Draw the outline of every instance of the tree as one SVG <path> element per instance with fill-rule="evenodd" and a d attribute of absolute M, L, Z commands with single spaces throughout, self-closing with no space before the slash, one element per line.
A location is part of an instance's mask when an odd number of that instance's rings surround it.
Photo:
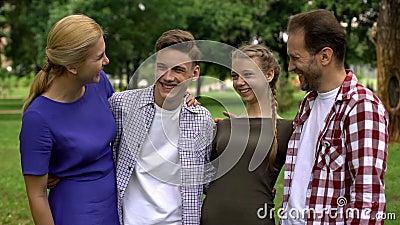
<path fill-rule="evenodd" d="M 12 60 L 16 74 L 23 76 L 36 71 L 45 63 L 45 49 L 48 32 L 53 24 L 61 18 L 67 15 L 79 13 L 88 15 L 97 21 L 106 31 L 107 53 L 111 63 L 104 69 L 108 74 L 119 76 L 121 80 L 123 74 L 129 78 L 142 62 L 154 52 L 154 44 L 158 36 L 166 30 L 174 28 L 183 28 L 186 18 L 175 8 L 180 8 L 184 3 L 177 0 L 166 1 L 160 0 L 145 1 L 135 0 L 116 0 L 112 1 L 106 0 L 10 0 L 6 1 L 13 6 L 14 10 L 6 15 L 7 23 L 11 25 L 11 33 L 5 54 Z M 126 88 L 121 86 L 117 89 L 122 90 Z"/>
<path fill-rule="evenodd" d="M 371 64 L 375 67 L 376 55 L 374 45 L 369 34 L 373 23 L 377 20 L 379 7 L 379 0 L 360 0 L 356 1 L 340 0 L 331 1 L 321 0 L 315 0 L 307 2 L 310 2 L 304 7 L 302 11 L 306 11 L 320 8 L 332 11 L 334 14 L 344 27 L 347 39 L 346 64 Z"/>
<path fill-rule="evenodd" d="M 305 0 L 292 0 L 286 1 L 272 0 L 268 1 L 262 0 L 233 0 L 229 1 L 213 0 L 194 0 L 193 6 L 196 10 L 191 10 L 187 20 L 188 29 L 194 34 L 197 39 L 219 41 L 237 48 L 244 43 L 250 43 L 254 42 L 263 43 L 278 54 L 276 55 L 280 58 L 282 69 L 282 76 L 281 80 L 284 80 L 288 74 L 284 72 L 287 67 L 286 46 L 282 37 L 283 32 L 286 30 L 286 26 L 289 16 L 300 11 L 303 5 L 308 2 Z M 228 68 L 224 69 L 215 65 L 209 64 L 202 67 L 202 74 L 212 75 L 223 81 L 230 73 Z M 285 92 L 288 96 L 281 99 L 292 100 L 292 92 Z M 207 73 L 210 71 L 219 71 L 216 73 Z M 288 82 L 282 81 L 280 84 L 288 84 Z M 291 101 L 286 105 L 293 105 Z M 200 87 L 197 92 L 199 94 Z"/>
<path fill-rule="evenodd" d="M 376 34 L 376 50 L 377 58 L 378 80 L 378 95 L 384 104 L 389 113 L 390 123 L 390 141 L 400 143 L 400 91 L 399 85 L 400 77 L 400 62 L 398 59 L 397 55 L 400 50 L 400 41 L 398 33 L 400 29 L 400 20 L 398 15 L 400 15 L 400 0 L 382 0 L 381 3 L 378 20 Z"/>
<path fill-rule="evenodd" d="M 122 82 L 122 75 L 126 75 L 128 82 L 134 73 L 142 62 L 154 53 L 154 45 L 157 39 L 164 31 L 174 28 L 181 28 L 186 20 L 177 9 L 184 3 L 178 0 L 165 1 L 161 0 L 144 1 L 136 0 L 116 0 L 112 1 L 106 0 L 75 0 L 69 4 L 75 3 L 73 7 L 73 12 L 82 12 L 93 18 L 106 30 L 107 54 L 110 60 L 110 64 L 105 67 L 105 71 L 109 74 L 117 74 Z M 136 88 L 138 76 L 135 76 L 132 88 Z M 125 86 L 121 86 L 117 89 L 124 90 Z"/>
<path fill-rule="evenodd" d="M 15 73 L 25 75 L 36 71 L 44 64 L 45 56 L 44 51 L 47 33 L 55 22 L 62 17 L 72 13 L 83 13 L 93 18 L 102 25 L 107 34 L 107 54 L 110 59 L 110 64 L 104 69 L 109 75 L 126 75 L 131 76 L 141 63 L 154 52 L 154 43 L 161 33 L 169 29 L 176 28 L 185 29 L 193 33 L 196 39 L 217 41 L 237 47 L 244 42 L 251 42 L 255 40 L 265 44 L 279 55 L 282 68 L 282 78 L 287 77 L 286 71 L 288 60 L 284 35 L 289 17 L 294 14 L 318 8 L 324 8 L 334 11 L 339 20 L 350 24 L 356 19 L 358 27 L 347 26 L 346 31 L 348 35 L 348 55 L 346 59 L 348 64 L 353 63 L 374 62 L 376 54 L 368 34 L 372 21 L 376 21 L 378 0 L 361 1 L 357 0 L 352 1 L 340 0 L 333 1 L 319 0 L 289 0 L 285 1 L 277 0 L 185 0 L 155 0 L 149 1 L 135 0 L 61 0 L 7 0 L 15 9 L 10 13 L 6 13 L 5 18 L 11 26 L 11 32 L 5 54 L 12 60 Z M 218 78 L 223 79 L 230 72 L 218 71 Z M 209 66 L 202 68 L 202 74 L 207 74 Z M 125 87 L 116 87 L 123 91 Z"/>
<path fill-rule="evenodd" d="M 10 36 L 5 51 L 7 57 L 12 60 L 13 68 L 13 72 L 21 76 L 28 75 L 32 73 L 36 73 L 45 63 L 45 49 L 48 32 L 55 21 L 55 19 L 51 20 L 49 12 L 53 7 L 55 8 L 59 5 L 63 4 L 69 0 L 60 0 L 56 1 L 50 0 L 11 0 L 6 3 L 10 4 L 12 9 L 6 15 L 7 22 L 10 26 Z M 65 15 L 69 12 L 64 12 L 60 15 Z"/>

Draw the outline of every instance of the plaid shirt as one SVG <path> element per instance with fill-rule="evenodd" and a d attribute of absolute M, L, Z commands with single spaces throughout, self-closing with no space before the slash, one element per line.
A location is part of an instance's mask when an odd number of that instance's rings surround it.
<path fill-rule="evenodd" d="M 148 88 L 114 93 L 109 100 L 111 109 L 114 115 L 117 126 L 117 135 L 113 143 L 113 156 L 116 168 L 116 174 L 118 194 L 118 210 L 121 224 L 123 224 L 123 219 L 122 204 L 127 186 L 135 166 L 139 152 L 141 151 L 155 114 L 154 97 L 154 85 Z M 204 165 L 208 163 L 211 149 L 211 143 L 213 136 L 213 123 L 211 115 L 204 107 L 198 106 L 187 106 L 185 102 L 180 113 L 180 136 L 178 142 L 178 149 L 181 166 L 181 180 L 183 185 L 180 186 L 182 201 L 182 224 L 186 225 L 193 224 L 199 225 L 200 221 L 203 189 L 203 181 L 210 178 L 205 178 Z"/>
<path fill-rule="evenodd" d="M 388 115 L 381 101 L 369 90 L 360 84 L 350 69 L 343 83 L 339 90 L 333 106 L 325 119 L 325 125 L 318 135 L 318 143 L 315 152 L 315 159 L 306 194 L 306 207 L 309 213 L 306 217 L 306 224 L 383 224 L 383 220 L 378 219 L 385 213 L 386 205 L 384 190 L 384 176 L 386 169 L 386 165 L 388 142 L 388 130 L 389 124 Z M 303 100 L 293 123 L 294 129 L 288 148 L 284 176 L 284 190 L 283 209 L 287 209 L 288 200 L 291 193 L 291 179 L 293 175 L 301 135 L 304 123 L 309 117 L 317 92 L 309 92 Z"/>

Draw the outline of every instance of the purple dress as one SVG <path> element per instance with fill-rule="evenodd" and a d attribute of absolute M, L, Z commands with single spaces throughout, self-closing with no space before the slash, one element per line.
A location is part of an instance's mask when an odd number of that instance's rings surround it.
<path fill-rule="evenodd" d="M 31 104 L 23 116 L 20 137 L 20 147 L 22 171 L 24 175 L 37 175 L 52 174 L 62 179 L 54 189 L 50 189 L 49 202 L 56 225 L 115 225 L 119 224 L 117 212 L 116 186 L 115 173 L 110 144 L 116 134 L 116 125 L 112 114 L 109 108 L 107 99 L 112 95 L 113 89 L 104 72 L 102 72 L 99 83 L 86 85 L 86 91 L 80 99 L 71 103 L 62 103 L 53 101 L 43 96 L 37 97 Z"/>

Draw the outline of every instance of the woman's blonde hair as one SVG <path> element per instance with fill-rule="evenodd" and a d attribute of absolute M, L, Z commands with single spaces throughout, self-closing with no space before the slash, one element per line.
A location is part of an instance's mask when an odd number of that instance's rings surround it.
<path fill-rule="evenodd" d="M 48 35 L 46 50 L 46 55 L 47 61 L 40 71 L 37 74 L 30 88 L 30 92 L 23 105 L 23 112 L 25 112 L 33 100 L 47 90 L 50 84 L 55 76 L 61 76 L 67 72 L 67 66 L 80 66 L 87 58 L 89 53 L 89 49 L 97 43 L 99 39 L 103 37 L 104 33 L 99 24 L 89 17 L 84 15 L 71 15 L 63 18 L 53 25 Z"/>
<path fill-rule="evenodd" d="M 274 72 L 274 76 L 272 80 L 268 83 L 271 89 L 271 97 L 272 113 L 272 117 L 274 133 L 274 138 L 273 142 L 272 147 L 269 154 L 269 166 L 270 170 L 274 170 L 274 164 L 276 157 L 278 149 L 277 132 L 277 118 L 278 116 L 277 111 L 278 103 L 276 97 L 277 90 L 276 86 L 280 73 L 280 67 L 279 62 L 271 50 L 264 45 L 260 44 L 246 44 L 242 46 L 237 50 L 233 53 L 233 57 L 240 57 L 240 55 L 249 57 L 255 61 L 260 68 L 260 69 L 265 75 L 271 68 Z"/>

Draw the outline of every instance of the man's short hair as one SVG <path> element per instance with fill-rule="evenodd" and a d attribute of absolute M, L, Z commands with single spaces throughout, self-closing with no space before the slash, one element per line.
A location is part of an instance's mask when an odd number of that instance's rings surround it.
<path fill-rule="evenodd" d="M 304 36 L 305 46 L 308 52 L 312 54 L 316 54 L 325 47 L 330 47 L 333 51 L 335 57 L 339 63 L 344 63 L 344 59 L 346 50 L 346 35 L 344 29 L 339 22 L 333 13 L 327 10 L 323 9 L 319 9 L 308 12 L 297 14 L 291 17 L 290 17 L 287 28 L 288 35 L 298 32 L 304 32 Z"/>

